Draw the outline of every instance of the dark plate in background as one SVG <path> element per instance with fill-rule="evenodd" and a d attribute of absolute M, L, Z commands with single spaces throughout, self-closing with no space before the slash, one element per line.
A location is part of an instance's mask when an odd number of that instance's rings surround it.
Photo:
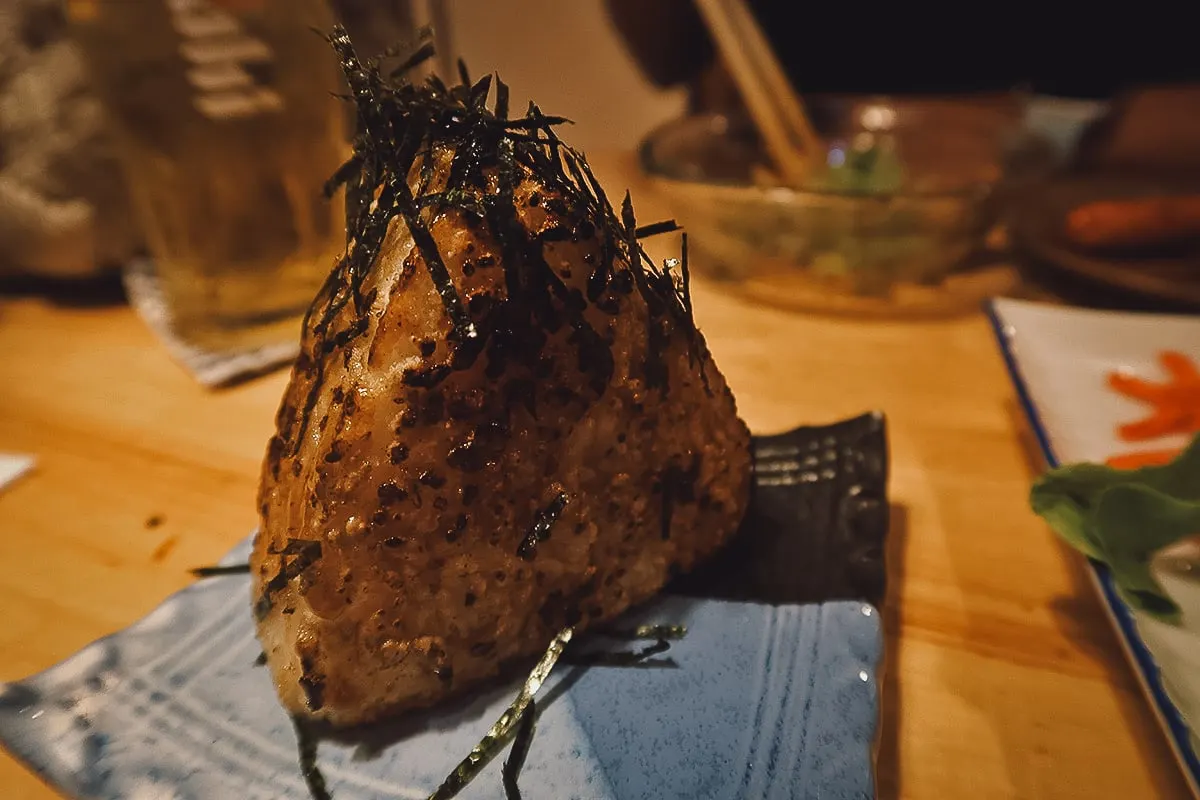
<path fill-rule="evenodd" d="M 1200 193 L 1200 176 L 1123 173 L 1098 173 L 1058 176 L 1027 188 L 1013 205 L 1009 220 L 1010 236 L 1015 249 L 1041 267 L 1091 285 L 1131 295 L 1138 299 L 1178 309 L 1200 309 L 1200 252 L 1111 256 L 1086 253 L 1070 245 L 1063 236 L 1062 229 L 1067 214 L 1078 206 L 1095 201 L 1129 199 L 1162 195 Z"/>

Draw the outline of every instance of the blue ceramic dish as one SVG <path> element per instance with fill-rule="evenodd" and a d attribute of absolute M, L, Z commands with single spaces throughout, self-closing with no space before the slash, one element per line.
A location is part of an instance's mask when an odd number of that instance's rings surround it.
<path fill-rule="evenodd" d="M 661 668 L 559 667 L 539 698 L 537 730 L 519 783 L 526 800 L 666 798 L 813 798 L 855 800 L 874 797 L 873 758 L 883 640 L 879 607 L 884 585 L 883 547 L 887 529 L 885 432 L 881 416 L 869 415 L 837 424 L 756 440 L 756 494 L 746 527 L 712 565 L 630 615 L 631 620 L 687 624 L 689 634 L 669 651 L 674 665 Z M 199 581 L 126 630 L 96 642 L 61 664 L 0 690 L 0 742 L 68 797 L 93 800 L 165 800 L 306 798 L 292 723 L 278 703 L 260 656 L 250 613 L 248 576 L 234 575 Z M 336 800 L 424 799 L 471 749 L 513 698 L 519 681 L 477 693 L 467 701 L 318 746 L 318 763 Z M 499 757 L 459 795 L 464 798 L 504 797 Z M 248 540 L 227 557 L 226 564 L 246 560 Z"/>

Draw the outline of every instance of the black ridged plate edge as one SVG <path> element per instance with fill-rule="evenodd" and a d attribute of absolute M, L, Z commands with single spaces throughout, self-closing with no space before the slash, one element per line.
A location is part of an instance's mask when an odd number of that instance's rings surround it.
<path fill-rule="evenodd" d="M 886 588 L 885 548 L 889 525 L 887 488 L 889 459 L 884 414 L 873 412 L 824 426 L 804 426 L 779 435 L 753 437 L 754 477 L 750 507 L 740 530 L 727 546 L 703 566 L 674 582 L 668 591 L 693 596 L 777 604 L 819 602 L 846 599 L 882 604 Z"/>

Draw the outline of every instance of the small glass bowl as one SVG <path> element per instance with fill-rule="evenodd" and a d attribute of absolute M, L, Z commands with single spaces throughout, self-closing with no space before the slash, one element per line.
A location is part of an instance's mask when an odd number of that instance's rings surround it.
<path fill-rule="evenodd" d="M 653 191 L 661 195 L 689 234 L 697 271 L 717 279 L 750 284 L 776 304 L 818 310 L 946 305 L 943 288 L 948 279 L 961 290 L 962 281 L 953 282 L 953 273 L 980 245 L 997 220 L 997 189 L 1005 175 L 1007 162 L 1021 136 L 1024 105 L 1021 95 L 1007 94 L 972 98 L 864 98 L 826 97 L 808 101 L 811 117 L 827 148 L 800 187 L 783 186 L 770 170 L 754 128 L 745 118 L 715 113 L 687 116 L 657 128 L 642 142 L 638 154 Z"/>

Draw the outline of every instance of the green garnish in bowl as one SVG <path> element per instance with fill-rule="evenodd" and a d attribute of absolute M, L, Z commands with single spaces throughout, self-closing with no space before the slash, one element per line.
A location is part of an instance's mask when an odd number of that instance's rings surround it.
<path fill-rule="evenodd" d="M 1168 623 L 1178 623 L 1181 612 L 1177 603 L 1171 599 L 1150 571 L 1155 554 L 1178 542 L 1200 534 L 1200 435 L 1174 460 L 1166 465 L 1123 470 L 1095 463 L 1070 464 L 1048 471 L 1034 483 L 1030 498 L 1032 508 L 1067 543 L 1085 555 L 1108 566 L 1121 597 L 1132 607 Z"/>

